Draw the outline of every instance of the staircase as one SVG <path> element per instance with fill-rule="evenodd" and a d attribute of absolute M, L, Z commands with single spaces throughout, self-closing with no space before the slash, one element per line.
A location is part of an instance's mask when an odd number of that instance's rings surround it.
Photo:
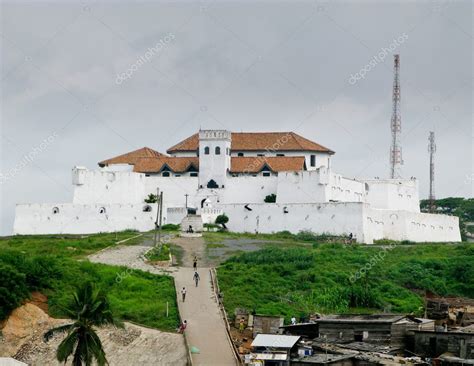
<path fill-rule="evenodd" d="M 203 231 L 203 224 L 201 216 L 199 215 L 187 214 L 189 215 L 185 216 L 181 222 L 181 231 L 183 235 L 181 236 L 194 236 L 193 234 L 196 234 L 196 236 L 201 236 L 201 232 Z M 192 229 L 192 233 L 190 231 L 189 233 L 190 226 Z"/>

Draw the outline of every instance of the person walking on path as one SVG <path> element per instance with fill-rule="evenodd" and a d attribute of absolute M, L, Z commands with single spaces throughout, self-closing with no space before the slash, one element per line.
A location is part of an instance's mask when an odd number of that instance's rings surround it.
<path fill-rule="evenodd" d="M 198 287 L 198 284 L 200 280 L 200 277 L 197 271 L 195 271 L 194 274 L 193 278 L 195 282 L 195 286 Z"/>
<path fill-rule="evenodd" d="M 194 256 L 193 263 L 193 267 L 196 272 L 197 270 L 197 258 L 198 257 Z"/>
<path fill-rule="evenodd" d="M 185 302 L 186 292 L 186 290 L 184 286 L 181 291 L 182 297 L 182 301 Z"/>
<path fill-rule="evenodd" d="M 185 319 L 180 325 L 178 332 L 182 334 L 183 334 L 187 326 L 187 322 Z"/>

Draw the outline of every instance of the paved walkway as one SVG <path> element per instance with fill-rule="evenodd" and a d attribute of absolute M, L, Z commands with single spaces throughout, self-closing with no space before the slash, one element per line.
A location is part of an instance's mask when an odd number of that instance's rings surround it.
<path fill-rule="evenodd" d="M 199 349 L 199 353 L 192 354 L 193 365 L 214 366 L 232 366 L 236 365 L 232 349 L 226 334 L 225 324 L 218 307 L 212 288 L 210 272 L 210 268 L 197 266 L 201 279 L 199 286 L 195 287 L 193 276 L 194 272 L 191 261 L 195 254 L 199 259 L 197 263 L 201 263 L 201 257 L 203 253 L 204 243 L 202 238 L 195 238 L 191 239 L 180 239 L 176 241 L 185 251 L 182 267 L 173 267 L 163 270 L 147 264 L 143 260 L 143 254 L 150 249 L 149 242 L 145 238 L 144 245 L 122 246 L 103 251 L 89 257 L 89 261 L 108 264 L 121 265 L 158 274 L 166 272 L 174 277 L 178 295 L 178 303 L 180 314 L 183 320 L 187 320 L 188 326 L 185 332 L 187 342 L 190 348 L 194 347 Z M 182 302 L 180 291 L 185 286 L 187 293 L 185 302 Z"/>

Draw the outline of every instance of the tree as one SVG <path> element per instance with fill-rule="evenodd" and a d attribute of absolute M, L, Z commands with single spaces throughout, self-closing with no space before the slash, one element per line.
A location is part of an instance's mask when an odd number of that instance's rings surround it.
<path fill-rule="evenodd" d="M 108 300 L 104 292 L 96 288 L 93 283 L 88 282 L 77 289 L 73 295 L 73 299 L 64 309 L 75 322 L 54 328 L 44 334 L 44 338 L 47 342 L 55 333 L 67 331 L 67 336 L 59 345 L 57 350 L 56 357 L 59 362 L 66 362 L 69 357 L 73 355 L 72 365 L 76 366 L 80 366 L 84 365 L 88 366 L 93 364 L 94 358 L 98 366 L 102 366 L 108 364 L 102 344 L 94 328 L 110 324 L 121 327 L 124 325 L 115 319 L 110 309 Z"/>
<path fill-rule="evenodd" d="M 145 203 L 157 203 L 158 199 L 157 195 L 156 195 L 152 193 L 150 193 L 147 198 L 144 199 Z"/>
<path fill-rule="evenodd" d="M 218 215 L 215 221 L 215 224 L 222 225 L 223 228 L 226 229 L 227 229 L 226 225 L 225 225 L 229 220 L 228 216 L 224 214 L 220 214 L 222 215 Z"/>
<path fill-rule="evenodd" d="M 0 302 L 0 320 L 6 318 L 10 313 L 14 309 L 20 305 L 24 299 L 29 297 L 30 293 L 27 287 L 26 278 L 25 274 L 21 273 L 14 267 L 8 264 L 0 263 L 0 271 L 2 278 L 0 285 Z"/>
<path fill-rule="evenodd" d="M 269 203 L 275 203 L 276 201 L 276 194 L 272 193 L 272 194 L 266 196 L 264 200 L 264 202 Z"/>

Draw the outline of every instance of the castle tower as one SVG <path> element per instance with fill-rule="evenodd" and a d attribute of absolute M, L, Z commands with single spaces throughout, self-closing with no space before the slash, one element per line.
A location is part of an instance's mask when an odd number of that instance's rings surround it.
<path fill-rule="evenodd" d="M 224 188 L 226 183 L 227 173 L 230 168 L 231 160 L 230 154 L 231 144 L 231 132 L 224 130 L 200 130 L 199 135 L 199 188 Z"/>

